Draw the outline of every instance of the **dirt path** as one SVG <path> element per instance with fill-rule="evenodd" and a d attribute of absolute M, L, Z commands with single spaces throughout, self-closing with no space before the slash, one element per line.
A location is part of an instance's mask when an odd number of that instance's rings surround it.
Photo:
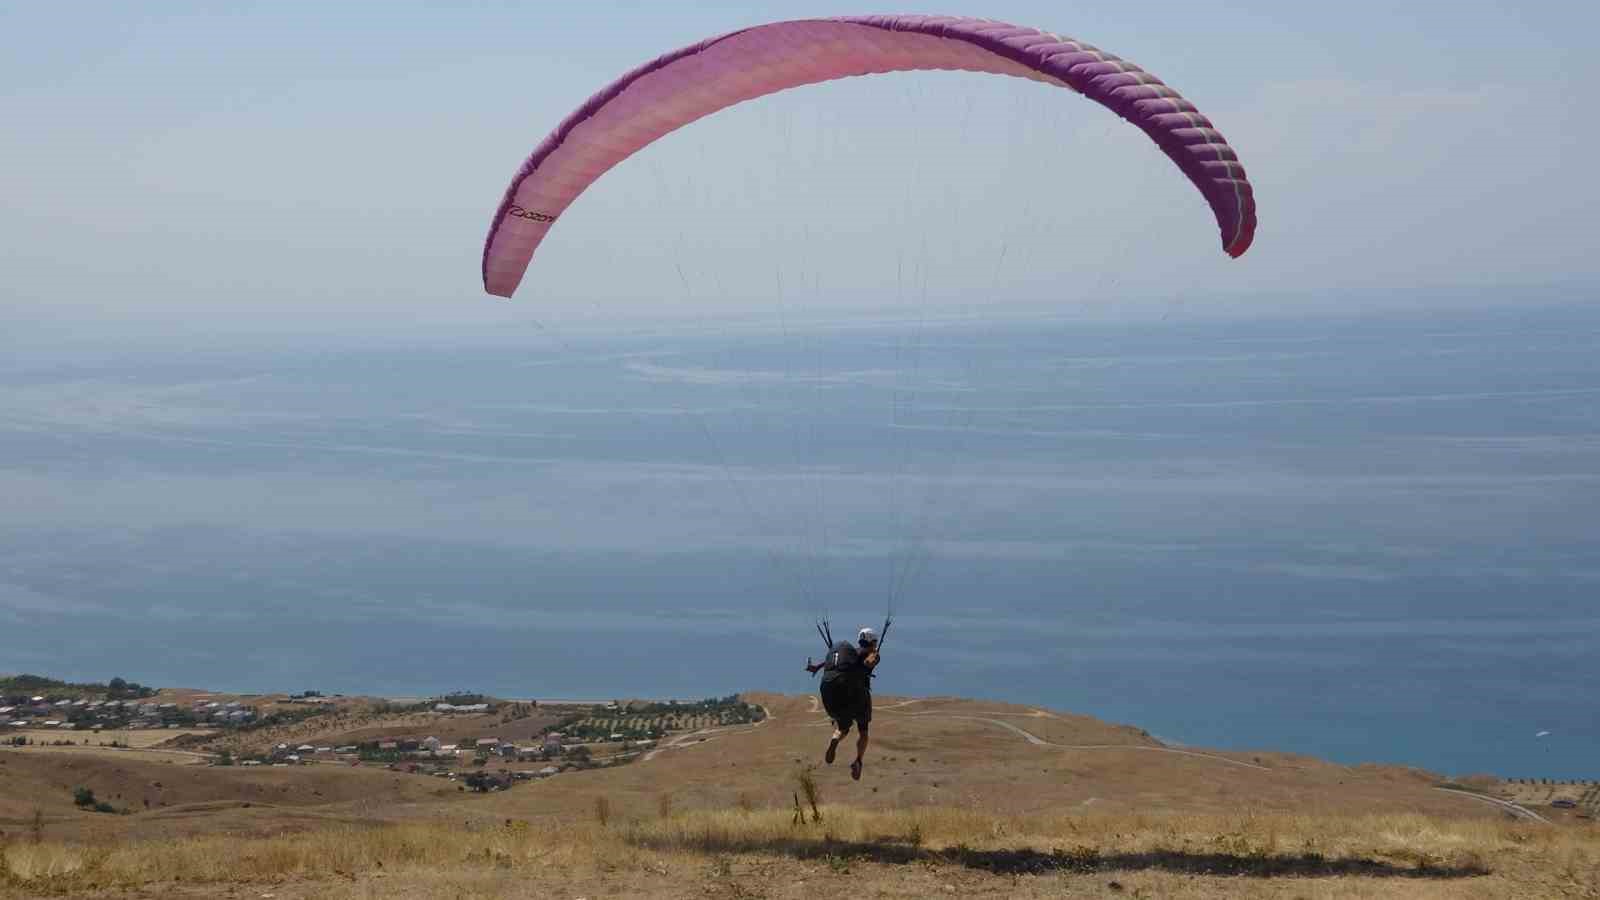
<path fill-rule="evenodd" d="M 192 751 L 151 747 L 143 748 L 98 746 L 25 746 L 5 748 L 9 751 L 40 754 L 71 754 L 110 757 L 126 754 L 133 758 L 154 761 L 151 757 L 177 757 L 186 765 L 202 765 L 216 760 L 214 754 Z M 171 758 L 164 761 L 172 762 Z"/>
<path fill-rule="evenodd" d="M 697 730 L 673 737 L 646 753 L 639 761 L 648 762 L 665 750 L 680 748 L 692 743 L 703 743 L 715 737 L 730 733 L 743 733 L 752 731 L 764 724 L 777 718 L 766 705 L 759 705 L 765 714 L 761 721 L 748 726 L 742 725 L 719 726 Z"/>
<path fill-rule="evenodd" d="M 1434 789 L 1442 792 L 1459 795 L 1496 806 L 1517 816 L 1549 825 L 1554 823 L 1535 812 L 1510 801 L 1468 791 L 1440 787 Z"/>
<path fill-rule="evenodd" d="M 907 717 L 934 717 L 975 721 L 987 723 L 1015 733 L 1032 745 L 1071 750 L 1132 750 L 1167 753 L 1202 758 L 1250 769 L 1271 772 L 1269 767 L 1217 755 L 1166 747 L 1156 747 L 1136 745 L 1065 745 L 1047 741 L 1009 722 L 994 718 L 938 713 L 905 713 Z M 1516 816 L 1545 824 L 1552 824 L 1549 820 L 1537 813 L 1510 801 L 1472 792 L 1446 788 L 1434 788 L 1442 792 L 1458 795 L 1496 806 Z"/>
<path fill-rule="evenodd" d="M 1110 744 L 1078 745 L 1061 744 L 1048 741 L 1012 723 L 997 718 L 932 712 L 917 713 L 891 713 L 909 718 L 929 717 L 973 721 L 989 724 L 1014 733 L 1032 745 L 1065 750 L 1127 750 L 1165 753 L 1199 758 L 1264 772 L 1275 771 L 1269 767 L 1213 754 L 1167 747 Z M 1442 792 L 1456 794 L 1499 807 L 1516 816 L 1550 825 L 1549 820 L 1535 812 L 1512 802 L 1476 793 L 1445 788 L 1435 788 Z M 910 700 L 878 708 L 879 712 L 906 706 L 924 700 Z M 1055 718 L 1042 710 L 1035 710 L 1029 714 L 1012 714 L 1020 716 Z M 816 697 L 810 697 L 810 712 L 815 713 L 822 711 Z"/>
<path fill-rule="evenodd" d="M 892 713 L 910 718 L 926 717 L 974 721 L 992 725 L 1010 731 L 1033 745 L 1058 749 L 1086 751 L 1097 750 L 1129 750 L 1165 753 L 1200 758 L 1259 771 L 1272 772 L 1270 767 L 1212 754 L 1174 748 L 1119 744 L 1073 745 L 1056 743 L 1045 740 L 1012 723 L 997 718 L 932 712 Z M 1031 713 L 1014 715 L 1031 718 L 1055 718 L 1049 714 L 1037 710 Z M 880 712 L 922 701 L 914 700 L 875 708 Z M 820 707 L 816 698 L 811 697 L 810 713 L 820 712 Z M 817 723 L 812 727 L 827 727 L 825 723 Z"/>
<path fill-rule="evenodd" d="M 905 717 L 933 717 L 977 721 L 993 725 L 1012 732 L 1034 745 L 1069 750 L 1130 750 L 1166 753 L 1201 758 L 1261 771 L 1274 771 L 1268 767 L 1218 755 L 1173 748 L 1138 745 L 1101 744 L 1091 745 L 1068 745 L 1047 741 L 1016 725 L 999 719 L 985 717 L 938 713 L 906 713 Z"/>
<path fill-rule="evenodd" d="M 1093 745 L 1071 745 L 1054 743 L 1043 739 L 1014 724 L 997 718 L 930 712 L 920 713 L 892 713 L 909 717 L 929 717 L 975 721 L 993 725 L 1012 732 L 1033 745 L 1068 750 L 1133 750 L 1174 754 L 1211 760 L 1240 767 L 1261 771 L 1275 771 L 1268 767 L 1218 755 L 1166 747 L 1154 747 L 1138 745 L 1099 744 Z M 925 699 L 911 700 L 876 708 L 877 713 L 917 703 L 925 702 Z M 1026 714 L 1011 714 L 1031 718 L 1057 718 L 1042 710 L 1035 710 Z M 818 699 L 814 696 L 810 698 L 810 713 L 821 712 Z"/>
<path fill-rule="evenodd" d="M 933 717 L 974 721 L 990 724 L 1014 733 L 1033 745 L 1068 750 L 1132 750 L 1175 754 L 1211 760 L 1245 768 L 1268 772 L 1275 771 L 1268 767 L 1217 755 L 1173 748 L 1136 745 L 1067 745 L 1047 741 L 1016 725 L 996 718 L 938 713 L 902 713 L 907 717 Z M 1552 824 L 1549 820 L 1535 812 L 1510 801 L 1471 792 L 1445 788 L 1434 788 L 1442 792 L 1458 795 L 1496 806 L 1516 816 L 1545 824 Z M 1035 715 L 1047 715 L 1038 710 Z"/>
<path fill-rule="evenodd" d="M 646 753 L 639 762 L 648 762 L 664 751 L 681 748 L 691 744 L 703 743 L 736 729 L 749 730 L 755 726 L 720 726 L 709 728 L 701 729 L 672 737 Z"/>

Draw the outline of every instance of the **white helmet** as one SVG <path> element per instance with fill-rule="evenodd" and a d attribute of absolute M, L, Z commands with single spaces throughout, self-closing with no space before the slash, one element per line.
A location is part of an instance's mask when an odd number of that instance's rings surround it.
<path fill-rule="evenodd" d="M 858 643 L 869 643 L 876 644 L 878 641 L 878 636 L 875 630 L 870 627 L 863 627 L 858 634 Z"/>

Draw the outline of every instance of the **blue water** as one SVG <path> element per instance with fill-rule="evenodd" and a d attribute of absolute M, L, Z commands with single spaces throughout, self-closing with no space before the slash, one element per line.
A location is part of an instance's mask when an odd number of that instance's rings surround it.
<path fill-rule="evenodd" d="M 698 327 L 604 336 L 551 326 L 521 335 L 319 345 L 317 349 L 123 348 L 53 360 L 46 347 L 0 370 L 0 669 L 248 690 L 307 689 L 409 696 L 465 688 L 518 696 L 702 696 L 744 689 L 812 690 L 800 664 L 819 648 L 810 619 L 826 611 L 842 632 L 896 611 L 880 692 L 974 696 L 1045 705 L 1137 725 L 1174 742 L 1527 777 L 1600 777 L 1600 660 L 1600 314 L 1577 307 L 1290 320 L 1087 323 L 1065 320 L 776 322 L 714 332 Z"/>

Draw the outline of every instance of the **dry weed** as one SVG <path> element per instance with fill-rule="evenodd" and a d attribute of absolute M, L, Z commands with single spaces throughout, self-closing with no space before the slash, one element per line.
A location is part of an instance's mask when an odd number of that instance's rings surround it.
<path fill-rule="evenodd" d="M 812 823 L 818 823 L 822 821 L 820 810 L 821 801 L 819 788 L 814 776 L 814 766 L 807 765 L 797 769 L 795 776 L 799 792 L 809 806 L 812 814 Z"/>

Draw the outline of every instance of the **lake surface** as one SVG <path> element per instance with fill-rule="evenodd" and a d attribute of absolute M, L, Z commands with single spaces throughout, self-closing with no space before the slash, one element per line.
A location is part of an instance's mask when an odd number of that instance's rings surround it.
<path fill-rule="evenodd" d="M 872 320 L 595 334 L 549 328 L 513 335 L 275 349 L 131 348 L 0 361 L 0 669 L 223 688 L 423 695 L 462 688 L 519 696 L 709 696 L 745 689 L 814 690 L 800 665 L 821 650 L 811 620 L 826 612 L 842 634 L 896 611 L 879 692 L 973 696 L 1049 706 L 1141 726 L 1168 741 L 1527 777 L 1600 777 L 1600 353 L 1600 314 L 1577 307 L 1334 318 L 1093 324 L 1066 320 Z"/>

